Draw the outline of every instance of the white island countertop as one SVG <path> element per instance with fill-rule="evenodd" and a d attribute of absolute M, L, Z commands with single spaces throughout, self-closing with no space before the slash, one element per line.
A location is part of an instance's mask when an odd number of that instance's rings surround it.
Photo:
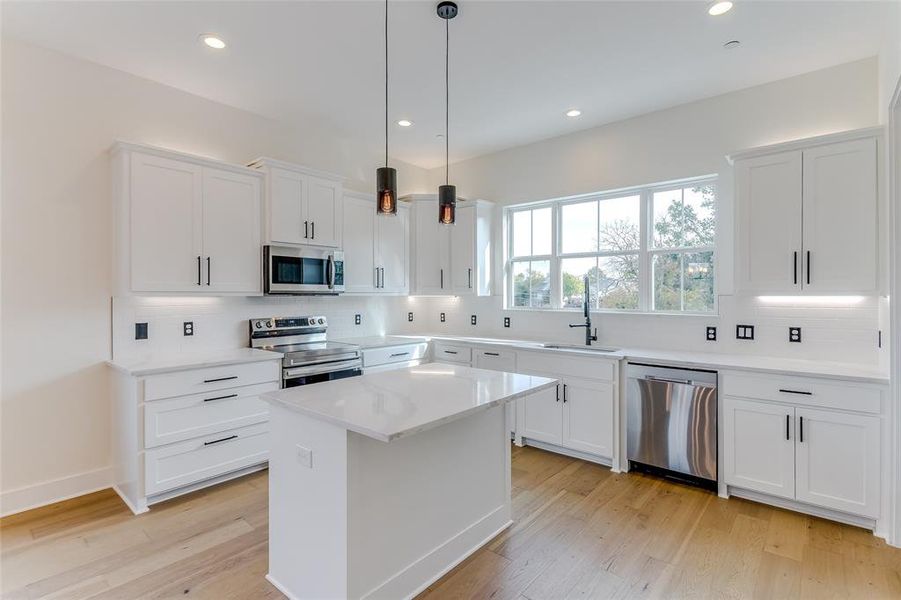
<path fill-rule="evenodd" d="M 531 393 L 557 385 L 556 379 L 436 363 L 337 380 L 326 383 L 291 388 L 263 394 L 262 399 L 319 419 L 383 442 L 418 433 L 505 403 Z"/>

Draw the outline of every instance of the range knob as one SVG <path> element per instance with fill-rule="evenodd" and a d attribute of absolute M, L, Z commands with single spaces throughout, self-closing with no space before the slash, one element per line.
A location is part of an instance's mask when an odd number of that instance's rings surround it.
<path fill-rule="evenodd" d="M 319 324 L 323 324 L 325 323 L 325 319 L 323 318 L 319 318 L 318 321 Z"/>
<path fill-rule="evenodd" d="M 271 328 L 273 325 L 272 321 L 271 320 L 267 320 L 266 322 L 266 326 L 267 328 Z"/>
<path fill-rule="evenodd" d="M 262 328 L 262 322 L 260 321 L 256 321 L 255 323 L 255 327 L 258 329 Z"/>

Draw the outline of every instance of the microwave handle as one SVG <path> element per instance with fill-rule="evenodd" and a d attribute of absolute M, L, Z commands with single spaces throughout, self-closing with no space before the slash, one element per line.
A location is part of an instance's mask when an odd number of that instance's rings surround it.
<path fill-rule="evenodd" d="M 326 276 L 327 286 L 330 290 L 334 288 L 335 272 L 335 262 L 332 255 L 329 255 L 327 261 L 327 271 Z"/>

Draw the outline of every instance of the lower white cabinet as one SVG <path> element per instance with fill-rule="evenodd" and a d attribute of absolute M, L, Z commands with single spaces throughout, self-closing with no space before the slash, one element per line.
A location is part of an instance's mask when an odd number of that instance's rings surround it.
<path fill-rule="evenodd" d="M 881 437 L 881 417 L 873 415 L 859 414 L 726 396 L 723 400 L 724 439 L 723 458 L 723 476 L 727 485 L 869 518 L 880 517 Z M 816 402 L 814 396 L 807 402 Z"/>
<path fill-rule="evenodd" d="M 563 445 L 572 449 L 612 459 L 614 442 L 613 435 L 615 388 L 612 383 L 570 378 L 565 378 L 563 385 Z"/>
<path fill-rule="evenodd" d="M 519 424 L 517 428 L 517 434 L 524 438 L 556 445 L 563 445 L 563 423 L 560 399 L 560 383 L 557 386 L 534 393 L 519 402 L 517 409 Z"/>

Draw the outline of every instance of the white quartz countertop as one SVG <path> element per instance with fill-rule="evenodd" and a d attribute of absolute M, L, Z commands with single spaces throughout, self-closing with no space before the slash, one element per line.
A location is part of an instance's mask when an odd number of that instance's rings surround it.
<path fill-rule="evenodd" d="M 282 360 L 282 354 L 265 350 L 248 348 L 241 348 L 223 351 L 199 354 L 189 354 L 174 356 L 164 356 L 131 360 L 112 360 L 106 362 L 112 367 L 133 376 L 143 376 L 161 373 L 235 364 L 274 360 Z"/>
<path fill-rule="evenodd" d="M 869 383 L 887 384 L 890 380 L 887 372 L 875 366 L 850 363 L 745 355 L 638 348 L 620 348 L 610 352 L 601 352 L 571 348 L 559 349 L 542 348 L 542 344 L 549 342 L 495 338 L 487 338 L 445 335 L 416 336 L 416 338 L 483 345 L 496 345 L 521 349 L 591 356 L 601 359 L 623 360 L 668 366 L 691 367 L 697 368 L 742 370 L 830 378 Z"/>
<path fill-rule="evenodd" d="M 352 344 L 360 346 L 362 350 L 383 348 L 409 345 L 417 343 L 427 343 L 430 339 L 426 337 L 406 336 L 365 336 L 367 337 L 345 338 L 333 340 L 337 342 Z"/>
<path fill-rule="evenodd" d="M 409 368 L 370 374 L 313 385 L 290 388 L 261 395 L 264 400 L 384 442 L 421 432 L 555 385 L 555 379 L 438 363 L 432 363 Z"/>

